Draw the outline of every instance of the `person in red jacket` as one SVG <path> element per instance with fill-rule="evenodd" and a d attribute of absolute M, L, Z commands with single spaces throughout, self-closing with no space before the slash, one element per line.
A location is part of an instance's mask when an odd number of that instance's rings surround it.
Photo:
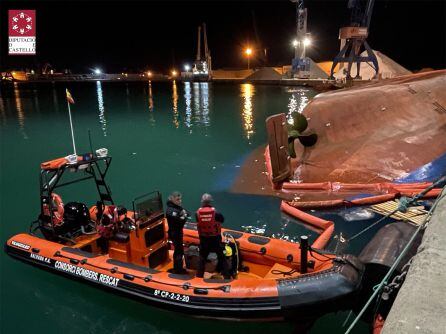
<path fill-rule="evenodd" d="M 216 210 L 212 205 L 213 199 L 210 194 L 204 193 L 201 199 L 201 207 L 196 211 L 197 226 L 200 242 L 200 261 L 197 273 L 197 277 L 203 277 L 204 273 L 205 263 L 210 252 L 215 252 L 217 255 L 220 268 L 221 267 L 224 278 L 229 280 L 230 276 L 228 269 L 228 266 L 224 256 L 223 249 L 221 245 L 222 241 L 221 232 L 221 225 L 224 221 L 223 215 Z"/>

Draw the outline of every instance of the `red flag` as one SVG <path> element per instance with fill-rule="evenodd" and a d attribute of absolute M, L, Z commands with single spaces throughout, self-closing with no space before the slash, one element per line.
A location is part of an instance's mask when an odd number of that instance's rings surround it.
<path fill-rule="evenodd" d="M 75 103 L 74 99 L 72 98 L 71 94 L 68 90 L 67 88 L 66 90 L 66 96 L 68 103 L 73 104 Z"/>

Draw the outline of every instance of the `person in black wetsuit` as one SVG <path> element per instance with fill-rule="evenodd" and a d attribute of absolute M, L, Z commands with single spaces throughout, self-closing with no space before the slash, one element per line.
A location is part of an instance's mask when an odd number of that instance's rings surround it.
<path fill-rule="evenodd" d="M 186 221 L 189 215 L 187 211 L 182 207 L 182 197 L 181 193 L 177 192 L 173 192 L 168 198 L 166 212 L 166 216 L 168 223 L 169 230 L 168 231 L 168 236 L 174 246 L 174 253 L 173 257 L 174 265 L 173 270 L 170 271 L 177 274 L 186 274 L 187 272 L 183 267 L 183 258 L 184 254 L 183 239 L 183 228 Z"/>

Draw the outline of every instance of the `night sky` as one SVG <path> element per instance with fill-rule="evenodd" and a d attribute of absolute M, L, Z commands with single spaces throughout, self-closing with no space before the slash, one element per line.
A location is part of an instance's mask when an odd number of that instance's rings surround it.
<path fill-rule="evenodd" d="M 202 22 L 206 22 L 208 29 L 208 37 L 214 68 L 245 68 L 246 62 L 242 55 L 242 50 L 248 43 L 258 49 L 267 49 L 267 66 L 290 64 L 293 53 L 291 43 L 295 29 L 295 5 L 289 1 L 202 1 L 198 2 L 148 1 L 101 1 L 97 2 L 85 1 L 29 1 L 25 2 L 2 0 L 0 11 L 1 37 L 1 69 L 37 68 L 48 62 L 59 71 L 69 67 L 73 72 L 89 72 L 91 68 L 98 66 L 108 72 L 152 70 L 166 72 L 174 67 L 179 68 L 193 61 L 196 53 L 196 28 Z M 384 1 L 376 0 L 368 42 L 372 48 L 382 52 L 410 70 L 417 70 L 428 67 L 438 69 L 446 67 L 446 1 Z M 348 24 L 350 16 L 347 6 L 347 0 L 326 1 L 306 0 L 306 6 L 309 11 L 308 28 L 314 42 L 307 54 L 316 61 L 332 60 L 339 48 L 338 31 L 341 26 Z M 7 56 L 7 9 L 37 9 L 37 56 Z M 256 66 L 262 66 L 260 58 L 251 62 Z"/>

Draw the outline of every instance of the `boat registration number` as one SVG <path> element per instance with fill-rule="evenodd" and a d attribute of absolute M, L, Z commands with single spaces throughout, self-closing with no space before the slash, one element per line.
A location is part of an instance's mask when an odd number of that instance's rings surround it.
<path fill-rule="evenodd" d="M 158 296 L 159 297 L 176 301 L 185 302 L 189 302 L 190 298 L 189 296 L 171 292 L 160 290 L 154 290 L 154 296 Z"/>

